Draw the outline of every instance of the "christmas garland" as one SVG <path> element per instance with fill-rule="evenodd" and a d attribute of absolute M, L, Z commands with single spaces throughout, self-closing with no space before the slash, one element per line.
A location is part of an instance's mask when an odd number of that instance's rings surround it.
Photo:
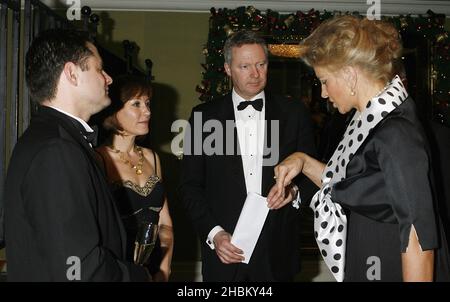
<path fill-rule="evenodd" d="M 202 84 L 196 86 L 196 91 L 200 93 L 200 101 L 211 101 L 229 92 L 231 87 L 223 67 L 224 61 L 222 49 L 227 37 L 234 32 L 243 29 L 249 29 L 261 32 L 269 44 L 273 44 L 271 49 L 272 54 L 276 52 L 294 51 L 287 48 L 278 51 L 275 45 L 297 44 L 311 33 L 322 21 L 342 13 L 325 11 L 321 13 L 313 9 L 307 12 L 298 11 L 291 14 L 283 14 L 270 10 L 264 13 L 251 6 L 232 9 L 219 9 L 211 8 L 210 12 L 208 41 L 203 50 L 205 58 Z M 450 44 L 449 33 L 444 29 L 445 15 L 441 14 L 436 14 L 429 9 L 426 14 L 415 17 L 401 15 L 394 17 L 382 17 L 395 25 L 403 37 L 418 37 L 426 39 L 431 47 L 432 53 L 430 60 L 433 83 L 432 91 L 433 109 L 433 118 L 444 124 L 450 126 Z"/>

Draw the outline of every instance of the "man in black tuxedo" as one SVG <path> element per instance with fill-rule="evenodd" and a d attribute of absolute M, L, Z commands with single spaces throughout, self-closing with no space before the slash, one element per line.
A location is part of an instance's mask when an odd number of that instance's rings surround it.
<path fill-rule="evenodd" d="M 9 281 L 68 281 L 72 280 L 91 281 L 148 281 L 147 273 L 144 268 L 125 261 L 125 234 L 102 170 L 97 164 L 90 140 L 93 133 L 87 122 L 92 115 L 109 105 L 108 86 L 113 81 L 103 69 L 102 61 L 95 46 L 79 32 L 65 30 L 51 30 L 43 33 L 33 42 L 26 56 L 26 79 L 32 97 L 40 105 L 28 128 L 15 146 L 8 169 L 5 190 L 5 224 L 6 252 Z"/>
<path fill-rule="evenodd" d="M 230 242 L 248 192 L 253 192 L 266 196 L 274 181 L 273 167 L 293 151 L 300 150 L 312 154 L 315 148 L 310 116 L 303 104 L 271 95 L 265 91 L 268 62 L 268 51 L 264 40 L 252 31 L 237 32 L 227 40 L 224 48 L 225 70 L 233 83 L 233 91 L 222 99 L 216 100 L 197 106 L 193 110 L 185 137 L 180 190 L 183 202 L 200 238 L 202 257 L 202 272 L 204 281 L 291 281 L 299 268 L 299 237 L 297 217 L 297 209 L 290 203 L 298 193 L 298 187 L 292 186 L 283 200 L 269 212 L 253 253 L 248 264 L 242 263 L 243 257 L 241 249 Z"/>

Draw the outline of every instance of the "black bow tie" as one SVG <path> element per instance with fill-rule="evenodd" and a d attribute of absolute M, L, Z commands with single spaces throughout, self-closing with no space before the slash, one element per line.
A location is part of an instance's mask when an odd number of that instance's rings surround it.
<path fill-rule="evenodd" d="M 262 111 L 263 105 L 263 99 L 261 98 L 250 101 L 244 101 L 240 102 L 237 108 L 239 111 L 244 110 L 247 106 L 251 105 L 254 109 L 258 111 Z"/>
<path fill-rule="evenodd" d="M 85 128 L 80 122 L 73 118 L 67 116 L 67 117 L 71 122 L 75 128 L 79 131 L 80 135 L 93 147 L 97 145 L 98 129 L 97 125 L 93 125 L 91 128 L 93 129 L 93 132 L 88 132 Z"/>

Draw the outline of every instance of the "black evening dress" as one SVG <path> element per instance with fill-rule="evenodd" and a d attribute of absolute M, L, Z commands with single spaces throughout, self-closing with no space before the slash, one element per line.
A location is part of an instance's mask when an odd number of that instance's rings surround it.
<path fill-rule="evenodd" d="M 134 244 L 137 233 L 137 229 L 140 222 L 153 222 L 157 224 L 159 220 L 159 215 L 164 203 L 164 190 L 163 185 L 159 177 L 153 173 L 147 180 L 143 187 L 128 180 L 116 182 L 112 183 L 112 191 L 115 198 L 116 204 L 126 230 L 127 240 L 127 251 L 126 256 L 128 261 L 133 261 L 134 249 Z M 155 247 L 152 253 L 147 266 L 152 275 L 158 271 L 161 260 L 161 251 L 159 239 L 156 242 Z M 156 159 L 154 159 L 154 166 L 156 172 Z"/>
<path fill-rule="evenodd" d="M 449 281 L 449 271 L 448 250 L 440 219 L 438 215 L 439 211 L 434 204 L 433 182 L 428 145 L 416 114 L 413 100 L 409 98 L 378 124 L 348 164 L 346 179 L 335 184 L 332 193 L 333 201 L 340 203 L 346 211 L 348 222 L 345 274 L 345 281 L 402 281 L 402 271 L 401 252 L 405 252 L 408 244 L 411 225 L 415 228 L 422 250 L 435 249 L 435 272 L 437 281 Z M 373 266 L 378 265 L 378 273 L 373 274 Z"/>

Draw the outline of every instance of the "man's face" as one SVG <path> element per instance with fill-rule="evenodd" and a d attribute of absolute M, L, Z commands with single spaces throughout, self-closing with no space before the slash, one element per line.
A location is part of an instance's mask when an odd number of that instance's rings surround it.
<path fill-rule="evenodd" d="M 79 90 L 81 99 L 81 102 L 86 110 L 92 115 L 100 111 L 111 103 L 111 101 L 108 95 L 108 87 L 112 82 L 111 78 L 103 69 L 103 63 L 96 48 L 92 43 L 88 43 L 88 48 L 92 51 L 93 55 L 89 56 L 86 61 L 87 69 L 80 72 Z"/>
<path fill-rule="evenodd" d="M 246 44 L 239 47 L 232 47 L 232 57 L 231 64 L 224 63 L 226 74 L 231 77 L 235 91 L 244 99 L 248 100 L 264 90 L 267 79 L 267 70 L 268 62 L 263 47 L 257 44 Z"/>

